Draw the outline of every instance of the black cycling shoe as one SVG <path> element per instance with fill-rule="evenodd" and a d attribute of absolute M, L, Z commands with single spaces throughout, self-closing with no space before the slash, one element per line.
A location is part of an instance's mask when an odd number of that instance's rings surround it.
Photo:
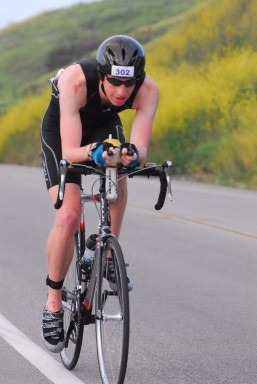
<path fill-rule="evenodd" d="M 106 264 L 104 275 L 104 276 L 107 280 L 109 283 L 111 289 L 115 292 L 117 291 L 117 289 L 115 277 L 115 271 L 113 261 L 107 259 Z M 128 290 L 129 292 L 132 291 L 133 287 L 133 285 L 128 277 L 127 276 Z"/>
<path fill-rule="evenodd" d="M 48 350 L 54 353 L 59 353 L 64 349 L 65 343 L 64 339 L 63 320 L 63 310 L 56 312 L 51 312 L 45 308 L 43 312 L 42 328 L 42 332 L 41 336 L 44 344 Z"/>

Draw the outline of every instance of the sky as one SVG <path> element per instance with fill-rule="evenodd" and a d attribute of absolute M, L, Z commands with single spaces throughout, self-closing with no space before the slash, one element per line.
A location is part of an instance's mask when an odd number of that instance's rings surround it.
<path fill-rule="evenodd" d="M 91 2 L 96 0 L 2 0 L 0 8 L 0 29 L 7 27 L 9 24 L 21 21 L 34 16 L 45 11 L 53 10 L 66 7 L 69 7 L 76 4 L 83 3 Z"/>

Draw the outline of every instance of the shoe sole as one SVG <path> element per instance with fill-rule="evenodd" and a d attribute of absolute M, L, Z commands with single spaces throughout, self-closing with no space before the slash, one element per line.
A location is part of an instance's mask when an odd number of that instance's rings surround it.
<path fill-rule="evenodd" d="M 60 342 L 56 345 L 53 345 L 47 342 L 44 337 L 43 335 L 43 331 L 41 331 L 41 336 L 43 343 L 48 350 L 53 353 L 59 353 L 63 350 L 65 346 L 65 342 L 64 340 Z"/>

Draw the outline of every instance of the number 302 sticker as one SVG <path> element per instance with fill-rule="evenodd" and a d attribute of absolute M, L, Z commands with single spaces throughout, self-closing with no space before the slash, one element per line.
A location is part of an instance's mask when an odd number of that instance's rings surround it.
<path fill-rule="evenodd" d="M 112 76 L 123 77 L 133 77 L 134 75 L 134 67 L 132 66 L 118 66 L 112 65 L 111 74 Z"/>

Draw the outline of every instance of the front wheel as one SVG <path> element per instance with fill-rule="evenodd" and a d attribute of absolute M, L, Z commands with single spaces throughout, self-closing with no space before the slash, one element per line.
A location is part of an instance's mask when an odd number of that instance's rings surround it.
<path fill-rule="evenodd" d="M 118 242 L 115 238 L 111 237 L 106 240 L 104 247 L 104 253 L 110 257 L 106 259 L 106 265 L 104 269 L 108 269 L 109 259 L 113 264 L 113 270 L 111 288 L 107 279 L 103 278 L 99 281 L 100 288 L 96 286 L 96 322 L 95 320 L 96 332 L 97 350 L 99 366 L 101 376 L 103 384 L 123 384 L 126 372 L 129 346 L 129 304 L 128 285 L 126 271 L 123 254 L 120 246 Z M 113 283 L 113 278 L 115 281 L 115 286 Z"/>

